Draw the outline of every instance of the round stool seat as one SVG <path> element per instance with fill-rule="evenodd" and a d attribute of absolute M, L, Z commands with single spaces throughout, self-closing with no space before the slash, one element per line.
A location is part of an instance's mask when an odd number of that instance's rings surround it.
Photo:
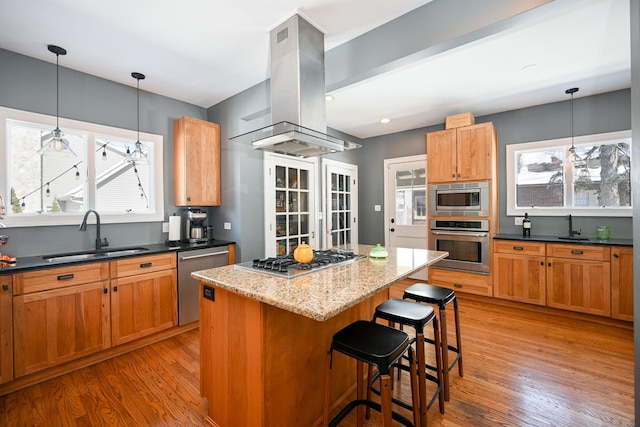
<path fill-rule="evenodd" d="M 377 306 L 374 316 L 374 320 L 379 317 L 381 317 L 388 321 L 395 322 L 410 326 L 419 331 L 421 331 L 426 324 L 430 323 L 435 314 L 433 307 L 401 299 L 389 299 Z"/>
<path fill-rule="evenodd" d="M 455 298 L 455 291 L 447 288 L 422 283 L 418 283 L 411 286 L 406 289 L 403 297 L 420 301 L 432 304 L 437 304 L 441 308 Z"/>
<path fill-rule="evenodd" d="M 388 374 L 391 364 L 400 358 L 410 343 L 410 339 L 407 333 L 399 330 L 375 323 L 369 321 L 359 320 L 345 327 L 334 335 L 332 345 L 332 349 L 338 351 L 351 357 L 377 367 L 381 374 Z"/>

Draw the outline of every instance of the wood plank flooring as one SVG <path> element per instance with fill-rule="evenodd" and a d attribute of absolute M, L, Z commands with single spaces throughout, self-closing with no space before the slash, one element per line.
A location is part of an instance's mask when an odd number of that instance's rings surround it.
<path fill-rule="evenodd" d="M 492 304 L 493 300 L 459 294 L 464 360 L 464 377 L 459 377 L 455 368 L 451 375 L 451 401 L 445 404 L 446 414 L 439 414 L 437 404 L 428 411 L 430 426 L 634 426 L 633 365 L 633 330 L 627 326 L 599 324 L 557 315 L 553 312 L 528 311 L 526 306 L 508 307 Z M 194 330 L 113 359 L 7 395 L 0 398 L 0 426 L 206 426 L 206 403 L 199 394 L 198 330 Z M 407 375 L 403 374 L 401 382 L 395 384 L 395 393 L 401 395 L 409 391 Z M 379 426 L 379 419 L 374 411 L 365 426 Z M 351 414 L 341 425 L 348 427 L 356 426 Z M 453 331 L 453 316 L 449 315 L 449 332 Z"/>

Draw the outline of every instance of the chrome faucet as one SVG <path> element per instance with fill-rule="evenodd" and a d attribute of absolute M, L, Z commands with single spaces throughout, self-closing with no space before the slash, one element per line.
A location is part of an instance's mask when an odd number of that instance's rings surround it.
<path fill-rule="evenodd" d="M 577 230 L 573 230 L 572 223 L 572 216 L 570 213 L 566 218 L 568 219 L 569 223 L 569 237 L 573 237 L 581 234 L 581 229 Z"/>
<path fill-rule="evenodd" d="M 79 228 L 80 231 L 86 231 L 87 219 L 90 213 L 95 214 L 96 218 L 96 224 L 97 228 L 96 231 L 95 250 L 98 251 L 102 248 L 108 246 L 109 244 L 105 236 L 104 241 L 101 240 L 100 231 L 100 217 L 97 211 L 90 209 L 85 214 L 81 224 Z"/>

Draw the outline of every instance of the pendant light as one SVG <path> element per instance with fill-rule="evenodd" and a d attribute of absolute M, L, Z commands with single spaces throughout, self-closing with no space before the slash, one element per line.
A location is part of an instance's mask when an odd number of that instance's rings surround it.
<path fill-rule="evenodd" d="M 53 155 L 72 156 L 77 157 L 77 155 L 70 147 L 69 141 L 65 138 L 63 133 L 59 128 L 59 55 L 66 55 L 67 51 L 63 48 L 53 45 L 48 45 L 48 50 L 56 55 L 56 128 L 51 132 L 41 137 L 41 143 L 46 143 L 36 152 L 41 155 Z"/>
<path fill-rule="evenodd" d="M 142 163 L 147 161 L 147 157 L 143 150 L 143 146 L 139 139 L 140 131 L 140 96 L 139 86 L 140 80 L 145 79 L 145 75 L 137 72 L 134 72 L 130 75 L 137 80 L 137 140 L 135 143 L 134 151 L 130 152 L 129 148 L 127 146 L 126 157 L 126 161 L 133 163 Z"/>
<path fill-rule="evenodd" d="M 566 90 L 565 93 L 571 95 L 571 146 L 569 149 L 569 162 L 574 162 L 576 159 L 576 149 L 574 145 L 574 94 L 580 89 L 576 87 L 577 88 L 571 88 Z"/>

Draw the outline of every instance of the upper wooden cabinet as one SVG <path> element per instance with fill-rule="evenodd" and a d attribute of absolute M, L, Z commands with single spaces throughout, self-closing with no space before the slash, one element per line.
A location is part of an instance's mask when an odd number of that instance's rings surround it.
<path fill-rule="evenodd" d="M 458 181 L 480 181 L 493 179 L 497 153 L 496 148 L 497 138 L 493 124 L 489 122 L 475 125 L 429 133 L 426 137 L 427 143 L 427 175 L 429 183 L 434 183 Z"/>
<path fill-rule="evenodd" d="M 175 191 L 174 205 L 179 206 L 220 206 L 220 126 L 217 124 L 189 117 L 182 117 L 174 122 L 174 182 Z"/>

